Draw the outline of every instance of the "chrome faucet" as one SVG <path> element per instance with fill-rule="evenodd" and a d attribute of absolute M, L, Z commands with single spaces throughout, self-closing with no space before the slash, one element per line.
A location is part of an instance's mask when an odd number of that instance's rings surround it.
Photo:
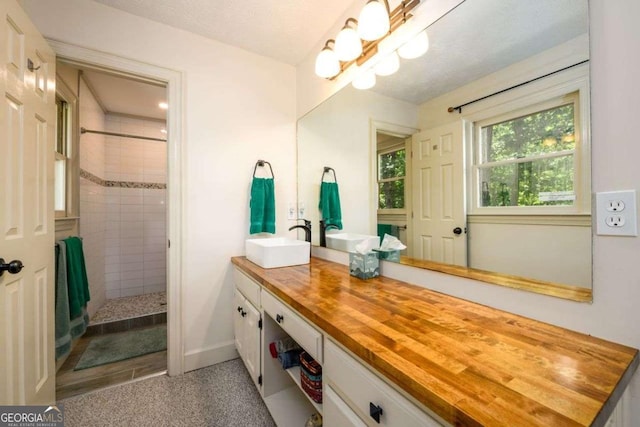
<path fill-rule="evenodd" d="M 338 225 L 332 224 L 327 224 L 324 220 L 320 220 L 320 246 L 322 247 L 326 247 L 326 231 L 335 228 L 335 229 L 339 229 Z"/>
<path fill-rule="evenodd" d="M 311 243 L 311 221 L 305 219 L 301 219 L 304 221 L 304 225 L 296 225 L 289 228 L 289 231 L 299 228 L 303 229 L 305 232 L 305 241 Z"/>

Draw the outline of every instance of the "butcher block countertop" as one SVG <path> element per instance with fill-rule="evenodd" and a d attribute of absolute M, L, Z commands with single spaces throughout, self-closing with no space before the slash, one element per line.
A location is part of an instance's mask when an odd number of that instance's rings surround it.
<path fill-rule="evenodd" d="M 628 347 L 384 277 L 363 280 L 350 276 L 347 266 L 315 258 L 307 265 L 264 270 L 243 257 L 233 257 L 232 263 L 364 361 L 406 393 L 450 423 L 457 426 L 599 426 L 604 425 L 638 366 L 638 350 Z"/>

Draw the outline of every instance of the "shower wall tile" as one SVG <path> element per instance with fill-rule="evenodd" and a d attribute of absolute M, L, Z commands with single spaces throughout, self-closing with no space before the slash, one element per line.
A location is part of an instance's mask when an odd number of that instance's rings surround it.
<path fill-rule="evenodd" d="M 116 269 L 119 273 L 118 281 L 109 281 L 108 289 L 122 297 L 166 290 L 166 229 L 165 225 L 166 209 L 165 189 L 126 188 L 125 187 L 107 187 L 109 204 L 113 204 L 114 208 L 110 210 L 106 228 L 113 239 L 106 243 L 105 261 L 111 271 Z M 166 143 L 119 137 L 108 137 L 106 141 L 105 179 L 112 181 L 125 181 L 149 183 L 166 183 Z M 159 130 L 164 128 L 164 124 L 154 121 L 147 121 L 111 115 L 107 115 L 105 124 L 108 131 L 161 138 L 166 138 Z"/>
<path fill-rule="evenodd" d="M 79 212 L 80 216 L 79 233 L 83 240 L 84 254 L 91 299 L 87 307 L 90 318 L 101 307 L 107 297 L 105 274 L 105 255 L 106 249 L 104 244 L 106 231 L 105 226 L 107 217 L 106 204 L 107 192 L 105 188 L 85 178 L 80 178 Z M 96 134 L 81 134 L 80 140 L 79 155 L 80 168 L 98 177 L 104 177 L 106 153 L 104 136 Z M 79 116 L 79 126 L 92 130 L 103 130 L 105 125 L 105 117 L 100 107 L 82 79 L 80 85 Z"/>

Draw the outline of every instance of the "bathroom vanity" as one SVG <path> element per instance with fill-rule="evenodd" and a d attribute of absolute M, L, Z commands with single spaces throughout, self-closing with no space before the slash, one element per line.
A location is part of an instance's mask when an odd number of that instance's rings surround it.
<path fill-rule="evenodd" d="M 440 425 L 489 426 L 601 426 L 605 425 L 639 363 L 638 350 L 384 277 L 362 280 L 350 276 L 346 266 L 316 258 L 306 265 L 265 270 L 242 257 L 233 257 L 234 279 L 236 286 L 236 345 L 262 396 L 279 426 L 302 425 L 313 411 L 322 413 L 325 426 L 435 426 Z M 312 404 L 296 383 L 297 372 L 285 372 L 269 354 L 268 343 L 287 336 L 295 340 L 323 367 L 323 405 Z"/>

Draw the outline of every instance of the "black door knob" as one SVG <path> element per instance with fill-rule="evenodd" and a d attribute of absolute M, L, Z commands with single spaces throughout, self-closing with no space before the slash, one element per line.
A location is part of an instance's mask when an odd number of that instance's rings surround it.
<path fill-rule="evenodd" d="M 457 235 L 463 234 L 462 233 L 462 228 L 458 227 L 457 227 L 453 229 L 453 233 Z"/>
<path fill-rule="evenodd" d="M 16 274 L 20 272 L 23 268 L 24 266 L 20 260 L 14 260 L 6 264 L 4 258 L 0 258 L 0 276 L 4 275 L 4 271 L 8 271 L 11 274 Z"/>
<path fill-rule="evenodd" d="M 277 323 L 283 323 L 281 322 L 285 319 L 284 318 L 282 315 L 278 314 L 277 313 L 276 318 Z"/>

